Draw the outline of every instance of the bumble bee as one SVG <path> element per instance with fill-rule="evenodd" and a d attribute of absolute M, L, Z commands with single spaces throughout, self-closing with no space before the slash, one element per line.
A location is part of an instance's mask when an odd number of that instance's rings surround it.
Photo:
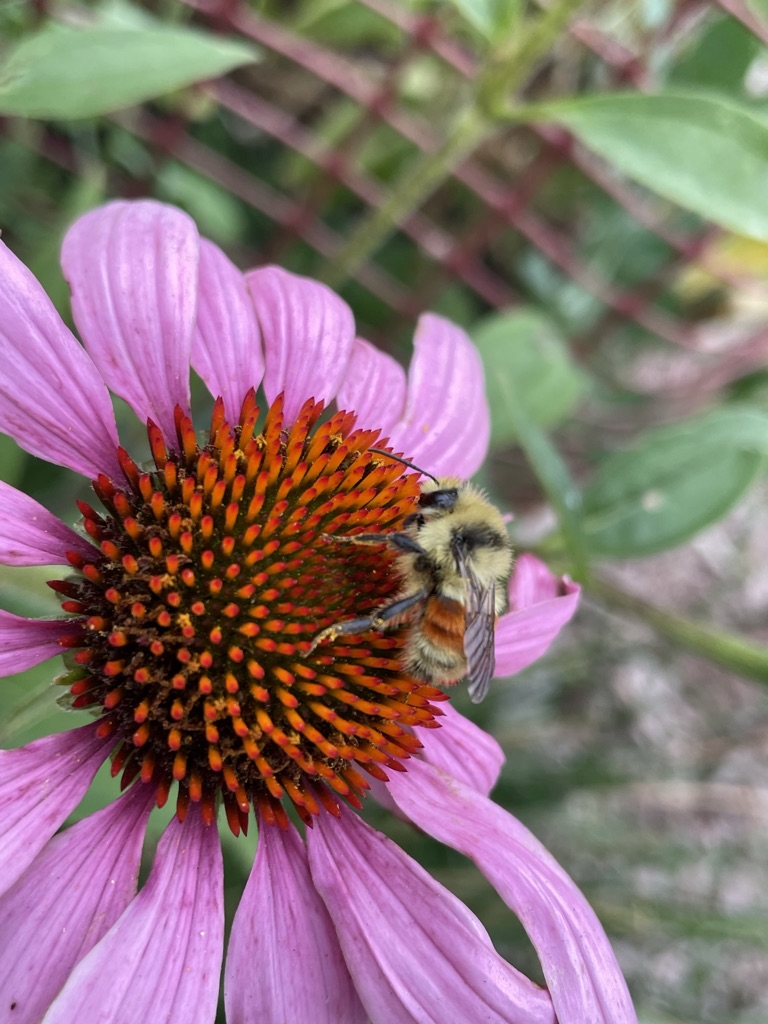
<path fill-rule="evenodd" d="M 371 615 L 334 624 L 317 635 L 307 653 L 339 636 L 391 628 L 405 623 L 409 628 L 404 654 L 404 668 L 416 678 L 430 683 L 453 684 L 468 676 L 470 697 L 476 704 L 485 698 L 495 669 L 494 631 L 498 616 L 507 610 L 513 555 L 504 520 L 482 491 L 460 478 L 446 477 L 437 478 L 420 470 L 430 480 L 423 482 L 416 512 L 407 517 L 400 532 L 360 534 L 346 537 L 328 536 L 327 541 L 370 545 L 385 544 L 397 551 L 396 568 L 404 582 L 397 598 Z M 374 452 L 415 467 L 389 452 L 370 449 Z"/>

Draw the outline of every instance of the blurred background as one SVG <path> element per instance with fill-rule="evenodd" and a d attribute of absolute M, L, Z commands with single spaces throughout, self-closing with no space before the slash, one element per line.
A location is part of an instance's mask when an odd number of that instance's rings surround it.
<path fill-rule="evenodd" d="M 243 268 L 271 261 L 330 282 L 352 306 L 360 332 L 407 364 L 416 317 L 427 308 L 447 315 L 468 329 L 485 359 L 493 422 L 492 452 L 480 478 L 513 521 L 515 541 L 585 584 L 581 612 L 546 659 L 512 681 L 495 684 L 487 703 L 467 711 L 502 743 L 508 759 L 495 797 L 540 837 L 588 895 L 613 940 L 644 1024 L 763 1024 L 768 1018 L 768 486 L 765 473 L 768 431 L 768 4 L 763 0 L 526 3 L 522 0 L 202 0 L 129 3 L 0 3 L 0 223 L 4 239 L 38 276 L 66 318 L 69 298 L 57 264 L 62 233 L 78 214 L 111 197 L 153 196 L 179 205 Z M 372 816 L 481 916 L 502 955 L 537 977 L 535 954 L 501 902 L 467 861 L 371 811 Z M 51 664 L 5 682 L 0 695 L 0 740 L 12 746 L 72 722 L 50 699 Z M 0 439 L 0 475 L 70 520 L 79 482 Z M 43 594 L 50 570 L 1 570 L 0 604 L 20 614 L 46 614 L 58 607 Z M 229 842 L 228 887 L 235 905 L 251 854 Z M 141 449 L 143 429 L 121 408 L 120 435 L 129 451 Z M 102 778 L 89 800 L 104 803 L 113 791 Z"/>

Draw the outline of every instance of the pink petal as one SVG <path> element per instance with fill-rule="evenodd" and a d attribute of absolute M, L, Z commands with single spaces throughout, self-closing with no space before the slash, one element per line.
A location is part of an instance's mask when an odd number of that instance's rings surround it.
<path fill-rule="evenodd" d="M 372 829 L 353 813 L 343 808 L 340 820 L 322 813 L 306 836 L 310 868 L 315 885 L 330 911 L 347 964 L 373 1024 L 462 1024 L 481 1020 L 483 1024 L 555 1022 L 549 996 L 504 961 L 495 951 L 483 927 L 469 910 L 390 840 Z"/>
<path fill-rule="evenodd" d="M 0 481 L 0 564 L 19 566 L 67 564 L 67 551 L 75 551 L 91 559 L 99 552 L 85 539 L 73 531 L 35 500 L 6 483 Z"/>
<path fill-rule="evenodd" d="M 213 396 L 223 398 L 228 422 L 238 423 L 243 399 L 250 388 L 258 388 L 264 375 L 264 359 L 258 325 L 243 274 L 235 267 L 218 247 L 202 238 L 200 247 L 199 292 L 196 327 L 192 343 L 192 364 Z"/>
<path fill-rule="evenodd" d="M 368 796 L 376 800 L 379 805 L 395 816 L 404 821 L 408 821 L 407 816 L 403 814 L 389 793 L 388 786 L 386 782 L 371 778 L 370 780 L 366 780 L 369 784 Z"/>
<path fill-rule="evenodd" d="M 414 340 L 414 353 L 409 370 L 407 403 L 404 415 L 391 431 L 390 440 L 396 451 L 403 451 L 414 463 L 433 475 L 455 475 L 468 478 L 480 467 L 486 455 L 490 434 L 490 414 L 485 394 L 484 371 L 479 354 L 464 331 L 446 319 L 433 314 L 420 316 Z"/>
<path fill-rule="evenodd" d="M 114 803 L 55 836 L 0 901 L 0 990 L 6 1005 L 13 1005 L 13 1024 L 37 1024 L 79 960 L 101 939 L 135 896 L 143 840 L 154 793 L 151 787 L 137 784 Z"/>
<path fill-rule="evenodd" d="M 147 882 L 116 923 L 76 967 L 44 1018 L 46 1024 L 71 1024 L 76 1021 L 121 1023 L 174 1021 L 185 1024 L 211 1024 L 215 1018 L 223 947 L 223 868 L 217 828 L 204 826 L 194 804 L 183 824 L 173 818 L 158 844 L 153 867 Z"/>
<path fill-rule="evenodd" d="M 496 631 L 495 645 L 496 653 L 496 675 L 500 677 L 513 675 L 534 662 L 547 651 L 564 625 L 571 619 L 577 608 L 581 587 L 566 578 L 556 579 L 538 559 L 524 554 L 518 558 L 510 588 L 510 606 L 513 610 L 500 617 Z"/>
<path fill-rule="evenodd" d="M 355 334 L 354 320 L 349 306 L 325 285 L 290 273 L 277 267 L 270 266 L 251 271 L 245 275 L 261 329 L 265 348 L 266 366 L 264 385 L 267 399 L 271 403 L 281 392 L 285 393 L 285 423 L 292 424 L 307 397 L 328 403 L 334 398 L 346 372 Z"/>
<path fill-rule="evenodd" d="M 95 737 L 95 723 L 89 723 L 80 728 L 41 739 L 15 750 L 0 750 L 0 819 L 3 825 L 0 835 L 0 895 L 9 889 L 26 869 L 80 801 L 111 748 L 111 742 Z"/>
<path fill-rule="evenodd" d="M 629 1024 L 636 1019 L 625 981 L 600 922 L 575 884 L 540 843 L 522 824 L 493 802 L 429 765 L 411 760 L 407 774 L 390 780 L 390 790 L 398 805 L 421 830 L 471 858 L 520 919 L 538 953 L 560 1024 Z"/>
<path fill-rule="evenodd" d="M 52 303 L 30 271 L 0 242 L 0 401 L 0 431 L 8 434 L 25 450 L 48 461 L 67 467 L 90 478 L 102 472 L 122 477 L 116 458 L 117 434 L 110 397 L 96 368 L 87 354 L 61 320 Z"/>
<path fill-rule="evenodd" d="M 60 641 L 63 637 L 79 635 L 82 630 L 77 620 L 41 620 L 24 618 L 0 609 L 0 676 L 7 676 L 20 672 L 62 653 L 63 649 Z"/>
<path fill-rule="evenodd" d="M 380 428 L 385 437 L 404 413 L 406 396 L 406 372 L 393 358 L 362 339 L 357 339 L 353 346 L 346 374 L 339 387 L 336 397 L 338 408 L 356 412 L 358 417 L 358 426 L 366 429 Z"/>
<path fill-rule="evenodd" d="M 173 415 L 175 404 L 189 410 L 189 365 L 197 302 L 199 238 L 193 220 L 179 210 L 151 200 L 113 202 L 83 215 L 66 234 L 62 250 L 62 268 L 72 290 L 72 313 L 84 343 L 111 390 L 125 399 L 141 420 L 154 419 L 170 443 L 177 444 Z"/>
<path fill-rule="evenodd" d="M 457 778 L 487 796 L 496 784 L 506 755 L 493 737 L 455 709 L 450 702 L 441 705 L 444 716 L 441 720 L 441 727 L 436 729 L 418 729 L 416 733 L 423 746 L 420 756 L 428 763 Z"/>
<path fill-rule="evenodd" d="M 228 950 L 225 983 L 226 1016 L 228 1024 L 266 1024 L 270 1022 L 307 1022 L 313 1024 L 364 1024 L 367 1016 L 358 998 L 340 950 L 331 919 L 311 881 L 304 844 L 292 825 L 287 831 L 267 825 L 260 830 L 257 856 L 234 919 Z"/>
<path fill-rule="evenodd" d="M 561 596 L 564 589 L 564 579 L 554 575 L 543 561 L 528 553 L 522 553 L 516 559 L 509 590 L 510 608 L 514 610 L 520 610 L 547 600 Z"/>

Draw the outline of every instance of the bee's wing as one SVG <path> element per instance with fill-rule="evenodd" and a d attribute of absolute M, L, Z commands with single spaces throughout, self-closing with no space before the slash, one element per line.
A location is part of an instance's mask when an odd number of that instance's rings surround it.
<path fill-rule="evenodd" d="M 458 566 L 466 587 L 467 594 L 464 651 L 468 666 L 469 685 L 468 690 L 471 700 L 475 703 L 481 702 L 487 694 L 495 667 L 495 585 L 483 587 L 465 558 L 458 556 Z"/>

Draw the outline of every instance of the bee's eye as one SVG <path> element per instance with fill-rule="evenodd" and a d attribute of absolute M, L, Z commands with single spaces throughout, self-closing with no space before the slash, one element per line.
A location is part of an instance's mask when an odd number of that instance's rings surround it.
<path fill-rule="evenodd" d="M 445 488 L 422 494 L 419 499 L 419 506 L 425 509 L 449 510 L 455 507 L 458 499 L 458 492 L 456 488 Z"/>

